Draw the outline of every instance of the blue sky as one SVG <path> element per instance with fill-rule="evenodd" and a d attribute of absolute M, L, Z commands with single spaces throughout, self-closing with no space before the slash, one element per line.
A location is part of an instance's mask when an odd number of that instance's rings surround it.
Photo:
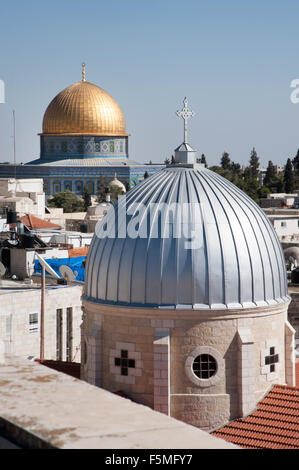
<path fill-rule="evenodd" d="M 39 155 L 39 140 L 37 133 L 41 131 L 43 113 L 53 97 L 65 87 L 81 79 L 81 62 L 86 61 L 87 80 L 104 88 L 118 101 L 125 114 L 130 140 L 130 158 L 143 162 L 159 162 L 170 156 L 183 139 L 183 123 L 174 113 L 181 108 L 183 97 L 187 96 L 190 106 L 197 114 L 190 122 L 189 141 L 200 153 L 205 153 L 209 164 L 217 164 L 223 151 L 229 152 L 233 160 L 242 164 L 247 163 L 252 147 L 256 147 L 261 163 L 265 165 L 270 159 L 275 163 L 285 163 L 286 158 L 295 154 L 299 145 L 299 103 L 295 105 L 290 102 L 291 81 L 299 77 L 299 38 L 298 31 L 299 3 L 295 1 L 267 0 L 212 0 L 208 1 L 196 0 L 160 0 L 68 1 L 16 0 L 0 4 L 0 77 L 6 84 L 6 104 L 0 104 L 0 161 L 13 160 L 12 125 L 12 109 L 16 109 L 17 151 L 17 162 L 27 162 Z"/>

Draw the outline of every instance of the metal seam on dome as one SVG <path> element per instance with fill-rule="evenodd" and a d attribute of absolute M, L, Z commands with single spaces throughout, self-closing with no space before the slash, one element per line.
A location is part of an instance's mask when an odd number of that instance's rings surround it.
<path fill-rule="evenodd" d="M 165 241 L 165 231 L 166 227 L 164 227 L 164 231 L 163 232 L 161 248 L 162 252 L 161 257 L 160 280 L 160 296 L 161 302 L 162 304 L 163 292 L 163 282 L 164 262 L 164 253 L 165 247 L 164 249 Z M 171 173 L 172 179 L 169 179 L 169 183 L 170 187 L 168 190 L 168 201 L 171 201 L 173 195 L 176 187 L 178 184 L 178 175 L 172 174 Z M 168 219 L 169 211 L 169 204 L 168 202 L 167 213 L 167 220 L 170 220 Z M 172 231 L 175 228 L 173 227 Z M 161 234 L 162 236 L 162 232 L 161 230 Z"/>
<path fill-rule="evenodd" d="M 163 259 L 164 239 L 162 235 L 162 232 L 163 228 L 161 224 L 161 231 L 160 252 L 160 270 L 159 295 L 159 303 L 163 302 L 162 301 L 162 279 L 163 263 Z M 159 198 L 159 203 L 161 203 L 161 199 L 163 204 L 165 201 L 165 194 L 169 193 L 169 188 L 172 181 L 171 175 L 165 172 L 168 178 L 165 183 L 164 186 L 164 190 L 162 185 L 162 188 L 158 196 Z M 149 234 L 149 238 L 151 238 L 151 235 L 152 231 L 150 230 Z M 158 211 L 158 209 L 156 209 L 156 214 Z M 158 225 L 158 229 L 159 231 L 159 227 Z"/>
<path fill-rule="evenodd" d="M 127 213 L 127 208 L 129 205 L 131 200 L 135 198 L 136 200 L 136 193 L 142 193 L 138 195 L 140 196 L 141 194 L 140 204 L 143 203 L 145 197 L 148 195 L 146 186 L 148 186 L 147 182 L 142 186 L 144 187 L 136 186 L 132 191 L 129 200 L 125 198 L 123 198 L 124 204 L 118 208 L 121 210 L 125 207 Z M 120 268 L 120 264 L 119 262 L 118 281 L 118 299 L 119 297 L 119 280 Z M 130 271 L 131 272 L 130 277 L 130 299 L 131 297 L 131 293 L 132 289 L 131 287 L 132 267 Z M 157 180 L 157 184 L 161 184 L 161 182 L 157 176 L 154 180 Z M 122 254 L 126 244 L 124 240 L 124 242 L 122 248 Z M 122 222 L 121 228 L 123 227 L 124 223 L 126 223 L 123 219 Z M 144 289 L 144 300 L 145 298 L 145 287 Z M 132 261 L 132 266 L 133 264 L 133 259 Z"/>
<path fill-rule="evenodd" d="M 205 290 L 206 296 L 205 301 L 209 302 L 210 295 L 209 276 L 209 271 L 208 267 L 209 265 L 209 255 L 207 245 L 207 236 L 206 229 L 204 221 L 204 216 L 201 203 L 201 199 L 199 195 L 198 189 L 195 183 L 195 180 L 194 173 L 191 173 L 191 178 L 197 198 L 198 201 L 200 205 L 201 214 L 202 226 L 203 233 L 204 247 L 204 251 L 207 261 L 205 264 Z"/>
<path fill-rule="evenodd" d="M 193 250 L 190 250 L 190 255 L 191 261 L 190 265 L 191 273 L 191 302 L 193 306 L 196 303 L 195 298 L 194 274 L 194 257 Z M 188 204 L 192 203 L 192 199 L 190 196 L 191 191 L 192 187 L 192 182 L 191 173 L 189 172 L 185 172 L 185 178 L 190 181 L 189 182 L 186 186 L 187 186 L 188 196 Z M 192 217 L 193 215 L 194 214 L 190 213 L 190 208 L 189 206 L 190 221 L 191 225 L 192 223 Z M 195 220 L 193 220 L 194 224 L 194 228 L 196 229 L 195 224 Z M 199 202 L 198 199 L 197 202 Z"/>
<path fill-rule="evenodd" d="M 234 231 L 233 231 L 231 222 L 225 209 L 218 196 L 216 195 L 217 198 L 219 202 L 220 203 L 229 225 L 231 233 L 231 236 L 235 250 L 236 259 L 238 268 L 238 299 L 241 304 L 241 291 L 240 264 L 239 253 L 238 253 L 236 241 Z M 223 196 L 224 196 L 227 203 L 230 208 L 235 215 L 235 216 L 239 223 L 241 229 L 242 231 L 242 227 L 238 217 L 236 213 L 228 199 L 225 195 L 225 194 L 220 191 Z M 206 175 L 206 178 L 210 181 L 211 181 L 209 172 L 206 172 L 202 174 L 204 179 Z M 245 235 L 243 231 L 242 232 L 245 240 Z M 213 186 L 215 184 L 213 180 L 212 182 Z M 212 187 L 209 183 L 209 185 L 212 190 Z"/>
<path fill-rule="evenodd" d="M 220 247 L 221 258 L 222 272 L 223 276 L 222 277 L 222 300 L 225 299 L 224 293 L 225 291 L 225 282 L 224 263 L 223 246 L 219 231 L 219 225 L 215 215 L 215 212 L 209 196 L 208 193 L 203 185 L 198 172 L 195 172 L 194 175 L 198 180 L 198 181 L 202 188 L 204 193 L 205 194 L 208 201 L 214 217 L 215 223 L 217 230 L 219 247 Z M 209 269 L 209 271 L 209 284 L 211 284 L 210 276 L 211 274 Z M 209 299 L 209 305 L 213 305 L 211 304 L 213 303 L 210 298 Z M 209 248 L 210 250 L 210 246 L 208 244 Z"/>
<path fill-rule="evenodd" d="M 154 225 L 154 218 L 153 216 L 153 220 L 150 220 L 151 224 L 150 231 L 148 235 L 147 243 L 147 247 L 145 265 L 145 288 L 144 295 L 145 301 L 146 303 L 147 295 L 147 288 L 148 268 L 148 256 L 150 241 L 151 240 L 152 228 Z M 159 192 L 162 185 L 158 178 L 157 183 L 155 187 L 156 191 L 153 191 L 151 201 L 153 201 L 154 197 L 158 194 L 159 196 Z M 171 178 L 170 175 L 165 172 L 165 179 L 164 184 L 168 184 Z M 150 207 L 150 203 L 147 202 L 147 207 Z M 156 216 L 156 211 L 155 214 Z"/>
<path fill-rule="evenodd" d="M 281 269 L 284 264 L 284 259 L 281 254 L 282 252 L 280 243 L 275 231 L 272 226 L 272 225 L 267 217 L 261 210 L 253 201 L 249 201 L 254 209 L 256 213 L 262 213 L 261 219 L 265 227 L 270 239 L 273 250 L 275 256 L 274 256 L 278 272 L 279 287 L 279 291 L 277 295 L 276 294 L 275 283 L 274 286 L 274 297 L 281 297 L 282 287 L 282 280 L 284 276 Z M 277 263 L 280 256 L 281 263 Z"/>
<path fill-rule="evenodd" d="M 252 262 L 251 253 L 250 255 L 251 250 L 249 248 L 247 237 L 245 232 L 243 229 L 240 219 L 237 214 L 232 205 L 229 201 L 225 194 L 225 192 L 222 192 L 219 187 L 215 186 L 218 190 L 223 196 L 226 200 L 231 209 L 234 213 L 238 221 L 243 234 L 245 243 L 246 243 L 249 258 Z M 250 218 L 246 212 L 242 209 L 251 227 L 253 235 L 254 235 L 259 252 L 261 260 L 262 261 L 261 253 L 258 241 L 251 221 Z M 253 268 L 253 264 L 251 261 L 252 273 L 252 277 L 251 275 L 252 283 L 252 302 L 255 302 L 255 292 L 254 283 Z M 236 198 L 234 200 L 238 206 L 240 206 L 239 202 Z M 263 271 L 263 277 L 265 281 L 264 272 L 264 268 L 262 263 Z M 265 284 L 263 288 L 263 289 L 265 293 Z M 222 187 L 224 187 L 224 184 L 221 184 Z M 230 221 L 229 223 L 230 227 L 231 227 Z M 213 181 L 214 183 L 215 185 L 215 181 Z M 221 183 L 217 181 L 219 184 Z M 223 207 L 224 213 L 225 211 Z M 216 197 L 219 199 L 217 196 Z M 229 217 L 228 220 L 229 222 Z M 265 294 L 264 297 L 265 299 Z"/>
<path fill-rule="evenodd" d="M 257 240 L 255 231 L 251 222 L 248 213 L 244 209 L 244 208 L 240 203 L 238 196 L 242 196 L 245 203 L 248 200 L 244 196 L 242 192 L 236 190 L 233 184 L 229 185 L 232 190 L 230 194 L 236 203 L 240 208 L 248 220 L 252 228 L 253 233 L 256 239 L 260 255 L 261 257 L 260 245 Z M 272 276 L 272 285 L 273 297 L 275 297 L 274 282 L 274 276 L 272 263 L 268 247 L 262 230 L 258 219 L 252 211 L 250 207 L 246 206 L 249 210 L 249 212 L 255 219 L 259 227 L 262 238 L 267 252 L 269 264 L 270 264 Z M 263 260 L 262 263 L 263 270 L 264 288 L 264 299 L 266 302 L 266 279 L 264 269 L 264 265 Z M 222 178 L 218 178 L 219 174 L 215 179 L 217 179 L 225 191 L 225 182 L 222 181 Z M 241 222 L 240 223 L 241 226 Z M 262 260 L 262 256 L 261 259 Z"/>
<path fill-rule="evenodd" d="M 242 199 L 251 214 L 254 211 L 261 215 L 258 219 L 262 221 L 263 225 L 266 229 L 266 232 L 270 240 L 272 247 L 274 253 L 278 269 L 279 280 L 280 280 L 280 268 L 277 262 L 277 255 L 274 243 L 273 242 L 273 229 L 269 230 L 269 228 L 265 222 L 267 220 L 265 214 L 261 211 L 256 206 L 251 199 L 245 197 L 244 193 L 240 191 L 236 191 L 236 187 L 229 182 L 229 186 L 239 199 Z M 275 286 L 275 281 L 274 270 L 272 262 L 272 258 L 270 255 L 268 245 L 265 240 L 265 244 L 268 255 L 269 262 L 271 267 L 272 277 L 273 298 L 277 298 Z M 264 231 L 260 228 L 263 238 L 264 238 Z M 278 240 L 275 239 L 276 245 Z M 241 206 L 244 213 L 244 208 L 240 205 Z M 280 289 L 281 289 L 281 285 L 279 281 Z M 280 292 L 277 296 L 280 297 Z M 260 223 L 259 226 L 260 227 Z"/>

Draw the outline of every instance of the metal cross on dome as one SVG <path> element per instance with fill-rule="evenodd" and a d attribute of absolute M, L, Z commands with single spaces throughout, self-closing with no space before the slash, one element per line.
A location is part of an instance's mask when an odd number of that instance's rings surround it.
<path fill-rule="evenodd" d="M 184 106 L 182 110 L 176 112 L 176 115 L 180 117 L 184 120 L 184 143 L 187 143 L 187 123 L 188 119 L 194 116 L 195 116 L 196 113 L 189 109 L 188 106 L 188 102 L 186 96 L 183 101 Z"/>

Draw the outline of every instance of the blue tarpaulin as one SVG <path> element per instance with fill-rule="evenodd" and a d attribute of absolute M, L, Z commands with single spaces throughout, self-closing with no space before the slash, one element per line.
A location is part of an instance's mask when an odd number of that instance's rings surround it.
<path fill-rule="evenodd" d="M 54 271 L 60 276 L 59 267 L 65 265 L 69 266 L 72 271 L 77 271 L 76 280 L 85 281 L 85 269 L 83 261 L 87 260 L 86 259 L 86 256 L 66 258 L 52 259 L 44 259 Z M 41 266 L 38 260 L 35 260 L 35 264 L 34 271 L 37 273 L 41 273 Z"/>

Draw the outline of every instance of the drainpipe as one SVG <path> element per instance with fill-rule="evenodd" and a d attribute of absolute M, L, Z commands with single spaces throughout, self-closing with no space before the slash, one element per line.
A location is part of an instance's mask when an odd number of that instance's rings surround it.
<path fill-rule="evenodd" d="M 45 268 L 42 264 L 41 288 L 41 308 L 40 329 L 40 359 L 44 361 L 44 318 L 45 298 Z"/>

